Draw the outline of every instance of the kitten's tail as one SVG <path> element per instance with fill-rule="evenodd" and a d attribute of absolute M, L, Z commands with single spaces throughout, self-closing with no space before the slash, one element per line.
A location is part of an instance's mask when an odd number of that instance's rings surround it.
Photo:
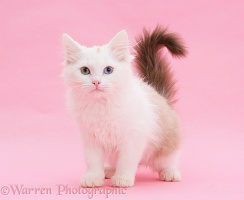
<path fill-rule="evenodd" d="M 145 82 L 146 82 L 155 88 L 157 92 L 167 98 L 170 103 L 173 103 L 175 100 L 176 89 L 174 88 L 175 82 L 173 78 L 173 75 L 165 58 L 160 55 L 160 50 L 162 47 L 166 47 L 174 57 L 178 57 L 185 56 L 187 52 L 186 49 L 181 40 L 176 34 L 172 33 L 168 33 L 166 29 L 158 25 L 152 33 L 144 29 L 143 35 L 137 38 L 137 45 L 134 47 L 136 52 L 135 60 L 137 68 Z"/>

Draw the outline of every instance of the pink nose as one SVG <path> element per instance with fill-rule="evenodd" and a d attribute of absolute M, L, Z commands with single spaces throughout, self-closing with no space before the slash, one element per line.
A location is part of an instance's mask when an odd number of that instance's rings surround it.
<path fill-rule="evenodd" d="M 97 88 L 100 83 L 99 81 L 98 81 L 94 81 L 92 82 Z"/>

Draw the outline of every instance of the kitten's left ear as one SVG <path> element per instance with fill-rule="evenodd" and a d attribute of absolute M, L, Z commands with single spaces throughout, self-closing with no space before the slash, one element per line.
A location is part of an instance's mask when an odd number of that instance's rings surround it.
<path fill-rule="evenodd" d="M 108 46 L 112 52 L 113 57 L 117 59 L 122 62 L 124 61 L 128 61 L 128 60 L 130 57 L 129 49 L 128 44 L 128 36 L 125 30 L 122 30 L 114 36 L 112 40 L 109 42 Z"/>

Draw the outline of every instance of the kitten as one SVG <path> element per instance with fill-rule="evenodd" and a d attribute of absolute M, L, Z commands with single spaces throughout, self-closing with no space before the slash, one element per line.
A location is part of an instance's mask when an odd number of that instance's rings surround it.
<path fill-rule="evenodd" d="M 159 26 L 151 33 L 145 30 L 143 35 L 137 38 L 137 44 L 135 47 L 135 57 L 134 62 L 140 77 L 136 77 L 132 70 L 132 63 L 133 57 L 129 50 L 128 36 L 124 30 L 119 32 L 109 43 L 103 46 L 96 46 L 89 48 L 81 45 L 66 34 L 63 35 L 63 42 L 66 54 L 62 76 L 67 85 L 67 98 L 68 106 L 78 123 L 81 132 L 84 150 L 84 155 L 87 166 L 87 171 L 80 181 L 83 187 L 97 187 L 102 186 L 105 178 L 111 178 L 111 185 L 117 187 L 128 187 L 134 185 L 136 171 L 139 165 L 144 165 L 149 166 L 159 174 L 159 179 L 163 181 L 180 181 L 181 176 L 177 166 L 181 138 L 179 129 L 178 118 L 171 106 L 174 99 L 175 90 L 171 72 L 165 59 L 160 56 L 160 51 L 161 47 L 165 47 L 170 51 L 173 56 L 184 56 L 186 52 L 185 48 L 177 35 L 168 32 L 162 27 Z M 108 166 L 103 166 L 106 161 Z"/>

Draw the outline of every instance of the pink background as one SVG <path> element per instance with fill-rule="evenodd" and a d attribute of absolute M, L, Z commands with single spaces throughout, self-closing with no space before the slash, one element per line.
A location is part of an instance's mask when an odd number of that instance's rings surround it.
<path fill-rule="evenodd" d="M 131 40 L 145 27 L 152 28 L 158 23 L 166 25 L 171 30 L 179 33 L 185 41 L 189 51 L 188 58 L 180 60 L 172 60 L 172 65 L 178 80 L 179 98 L 177 109 L 182 119 L 184 142 L 181 161 L 181 168 L 183 179 L 181 183 L 171 183 L 159 182 L 156 175 L 145 169 L 139 170 L 135 186 L 127 190 L 126 195 L 112 195 L 109 199 L 167 199 L 244 199 L 244 105 L 244 61 L 243 57 L 244 47 L 244 4 L 242 0 L 230 1 L 216 0 L 197 1 L 193 0 L 147 1 L 136 0 L 124 1 L 105 0 L 101 1 L 90 0 L 16 1 L 8 0 L 0 3 L 0 132 L 0 189 L 11 184 L 23 184 L 27 187 L 46 187 L 54 189 L 57 184 L 67 184 L 71 187 L 77 187 L 81 176 L 85 169 L 82 157 L 80 136 L 75 123 L 65 109 L 64 90 L 64 85 L 59 76 L 62 69 L 61 64 L 63 60 L 61 37 L 62 33 L 67 33 L 81 43 L 89 46 L 107 43 L 120 29 L 126 29 Z M 4 196 L 0 193 L 0 199 L 87 199 L 87 195 L 24 195 L 18 196 L 11 194 Z M 93 199 L 105 199 L 104 195 L 98 195 Z"/>

